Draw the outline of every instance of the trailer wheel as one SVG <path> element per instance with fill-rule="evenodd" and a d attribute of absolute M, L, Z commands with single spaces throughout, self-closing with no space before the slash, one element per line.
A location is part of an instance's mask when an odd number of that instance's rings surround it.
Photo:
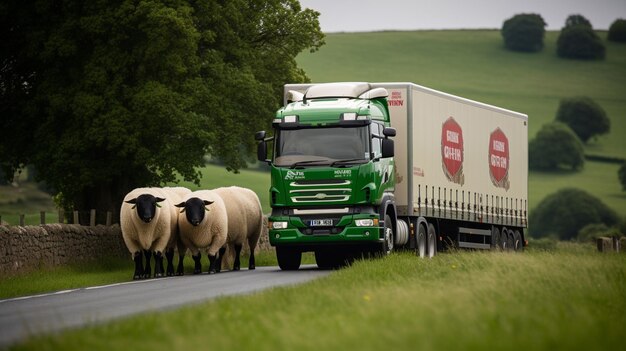
<path fill-rule="evenodd" d="M 384 256 L 388 255 L 393 251 L 394 247 L 394 239 L 391 219 L 389 215 L 385 215 L 384 229 L 383 230 L 384 238 L 382 251 L 382 255 Z"/>
<path fill-rule="evenodd" d="M 523 246 L 522 237 L 519 231 L 520 230 L 515 230 L 513 235 L 514 239 L 514 247 L 513 245 L 514 251 L 518 252 L 523 250 Z"/>
<path fill-rule="evenodd" d="M 511 230 L 507 230 L 508 234 L 507 239 L 507 249 L 508 251 L 512 251 L 515 249 L 515 245 L 514 232 Z"/>
<path fill-rule="evenodd" d="M 283 247 L 277 246 L 276 251 L 278 264 L 281 270 L 298 270 L 301 263 L 302 252 L 289 247 Z"/>
<path fill-rule="evenodd" d="M 501 249 L 501 239 L 500 230 L 496 226 L 492 227 L 491 249 L 492 250 L 496 251 Z"/>
<path fill-rule="evenodd" d="M 416 253 L 420 258 L 424 258 L 426 255 L 427 239 L 426 230 L 423 225 L 418 225 L 418 231 L 416 239 L 417 244 Z"/>
<path fill-rule="evenodd" d="M 502 228 L 502 229 L 500 237 L 499 246 L 502 251 L 506 251 L 508 248 L 508 231 L 506 228 Z"/>
<path fill-rule="evenodd" d="M 437 237 L 435 229 L 433 224 L 429 223 L 428 225 L 427 238 L 427 254 L 430 259 L 436 255 L 437 248 L 437 244 L 436 241 Z"/>

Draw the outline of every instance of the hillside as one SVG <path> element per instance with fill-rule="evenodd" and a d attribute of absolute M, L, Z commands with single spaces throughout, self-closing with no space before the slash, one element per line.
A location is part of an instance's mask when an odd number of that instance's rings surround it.
<path fill-rule="evenodd" d="M 581 95 L 591 97 L 605 109 L 612 123 L 610 133 L 590 142 L 585 153 L 622 158 L 626 157 L 626 45 L 607 42 L 607 60 L 597 62 L 558 59 L 555 48 L 558 32 L 546 33 L 544 50 L 539 53 L 515 53 L 504 49 L 500 32 L 496 30 L 455 30 L 450 31 L 377 32 L 369 33 L 340 33 L 327 35 L 326 44 L 317 52 L 300 54 L 297 62 L 307 73 L 313 82 L 344 81 L 408 81 L 456 95 L 528 114 L 529 118 L 529 138 L 533 137 L 543 124 L 554 119 L 561 98 Z M 566 186 L 580 187 L 596 195 L 621 214 L 626 214 L 626 193 L 622 192 L 617 177 L 618 165 L 586 161 L 585 169 L 579 173 L 530 173 L 529 187 L 530 209 L 534 208 L 546 195 Z M 606 32 L 600 32 L 600 38 L 606 38 Z"/>

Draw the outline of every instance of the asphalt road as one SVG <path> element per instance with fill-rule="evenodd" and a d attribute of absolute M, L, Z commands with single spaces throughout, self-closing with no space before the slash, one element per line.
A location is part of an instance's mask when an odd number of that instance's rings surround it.
<path fill-rule="evenodd" d="M 221 296 L 249 293 L 272 287 L 302 283 L 327 274 L 330 272 L 318 270 L 315 265 L 307 265 L 296 271 L 282 271 L 277 267 L 258 267 L 253 272 L 243 269 L 238 272 L 224 272 L 214 275 L 172 277 L 129 282 L 102 286 L 69 290 L 32 296 L 0 300 L 0 347 L 5 347 L 33 335 L 58 331 L 63 329 L 82 326 L 149 311 L 158 311 L 175 308 L 183 305 L 197 303 Z"/>

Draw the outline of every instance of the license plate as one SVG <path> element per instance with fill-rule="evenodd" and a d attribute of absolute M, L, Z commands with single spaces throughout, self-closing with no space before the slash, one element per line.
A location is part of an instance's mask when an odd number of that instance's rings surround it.
<path fill-rule="evenodd" d="M 309 226 L 333 226 L 333 220 L 331 219 L 317 219 L 315 220 L 310 220 L 309 222 Z"/>

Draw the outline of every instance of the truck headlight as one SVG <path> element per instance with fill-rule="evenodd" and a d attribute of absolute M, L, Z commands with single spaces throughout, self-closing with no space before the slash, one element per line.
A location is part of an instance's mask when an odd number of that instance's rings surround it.
<path fill-rule="evenodd" d="M 286 229 L 288 226 L 288 222 L 284 221 L 278 221 L 276 222 L 270 222 L 271 229 Z"/>
<path fill-rule="evenodd" d="M 355 220 L 355 222 L 356 226 L 361 227 L 369 227 L 378 226 L 378 219 L 357 219 L 359 220 Z"/>

